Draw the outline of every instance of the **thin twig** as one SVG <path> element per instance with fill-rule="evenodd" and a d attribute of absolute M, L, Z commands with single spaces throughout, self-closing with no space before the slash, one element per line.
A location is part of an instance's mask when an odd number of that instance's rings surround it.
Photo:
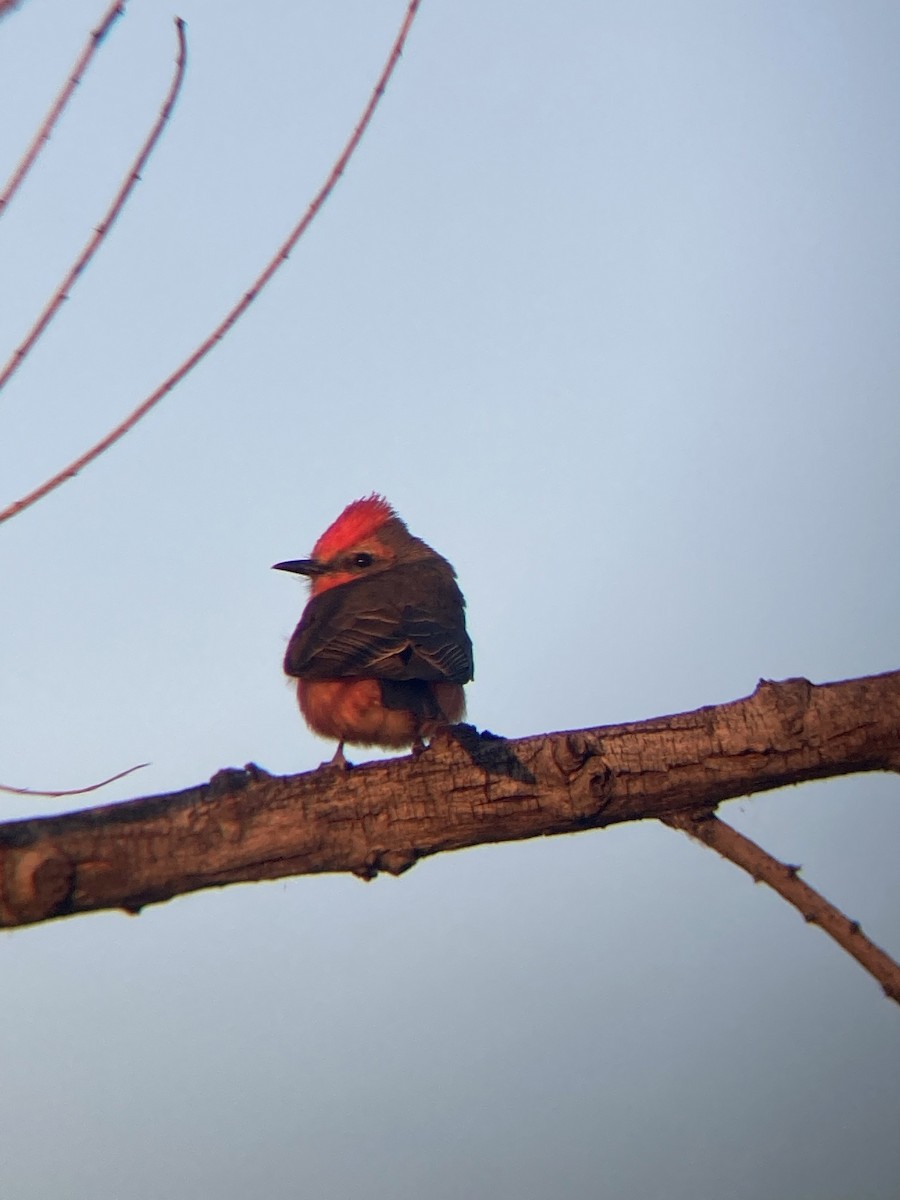
<path fill-rule="evenodd" d="M 322 187 L 308 207 L 304 215 L 242 298 L 191 355 L 122 422 L 101 440 L 49 480 L 0 512 L 0 524 L 34 504 L 81 470 L 116 442 L 136 424 L 201 361 L 234 325 L 288 257 L 329 196 L 362 138 L 400 57 L 409 31 L 421 0 L 410 0 L 406 14 L 387 61 L 363 113 L 344 149 Z"/>
<path fill-rule="evenodd" d="M 56 123 L 67 105 L 93 57 L 117 18 L 124 13 L 126 0 L 114 0 L 107 10 L 98 27 L 92 31 L 83 50 L 71 71 L 69 78 L 54 102 L 24 155 L 0 195 L 0 217 L 34 163 L 43 146 L 49 139 Z"/>
<path fill-rule="evenodd" d="M 21 788 L 0 784 L 0 791 L 21 796 L 57 798 L 84 794 L 95 791 L 150 765 L 149 763 L 135 765 L 100 782 L 81 788 L 63 790 L 49 791 L 27 788 Z"/>
<path fill-rule="evenodd" d="M 808 923 L 818 925 L 879 982 L 888 997 L 900 1004 L 900 966 L 863 933 L 858 923 L 849 919 L 821 895 L 798 877 L 799 867 L 782 863 L 749 839 L 711 813 L 695 814 L 684 812 L 661 818 L 665 824 L 682 831 L 705 844 L 749 873 L 755 881 L 766 883 L 787 901 L 798 909 Z"/>
<path fill-rule="evenodd" d="M 0 371 L 0 391 L 19 367 L 68 297 L 70 290 L 95 254 L 124 207 L 132 191 L 141 178 L 141 174 L 169 119 L 184 79 L 187 50 L 183 19 L 175 18 L 178 43 L 178 51 L 174 76 L 156 121 L 124 179 L 111 205 L 54 293 L 23 340 Z"/>

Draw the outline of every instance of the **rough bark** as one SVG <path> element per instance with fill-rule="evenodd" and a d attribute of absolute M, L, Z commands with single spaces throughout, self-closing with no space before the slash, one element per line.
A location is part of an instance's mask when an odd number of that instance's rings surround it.
<path fill-rule="evenodd" d="M 343 770 L 332 766 L 290 777 L 274 777 L 254 766 L 221 771 L 208 783 L 174 794 L 143 798 L 69 814 L 0 824 L 0 925 L 15 926 L 85 911 L 117 907 L 131 911 L 194 890 L 237 882 L 322 872 L 347 871 L 369 879 L 382 870 L 398 875 L 424 856 L 473 845 L 569 832 L 682 812 L 709 813 L 723 800 L 818 778 L 865 771 L 900 770 L 900 671 L 817 687 L 802 679 L 760 683 L 752 696 L 727 704 L 630 724 L 504 740 L 462 725 L 418 755 Z"/>

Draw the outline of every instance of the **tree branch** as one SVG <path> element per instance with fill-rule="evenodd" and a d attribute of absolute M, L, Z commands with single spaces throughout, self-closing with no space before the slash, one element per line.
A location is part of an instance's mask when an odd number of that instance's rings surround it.
<path fill-rule="evenodd" d="M 135 765 L 106 778 L 96 783 L 78 788 L 72 788 L 60 790 L 46 790 L 13 786 L 0 783 L 0 791 L 19 796 L 26 796 L 52 798 L 59 798 L 86 794 L 103 788 L 129 775 L 150 765 L 149 762 Z"/>
<path fill-rule="evenodd" d="M 700 841 L 750 874 L 756 882 L 764 882 L 799 911 L 807 923 L 816 924 L 833 939 L 881 984 L 887 997 L 900 1004 L 900 966 L 864 934 L 858 922 L 851 920 L 798 876 L 799 867 L 781 863 L 754 842 L 722 821 L 712 813 L 681 813 L 662 818 L 663 822 Z"/>
<path fill-rule="evenodd" d="M 0 510 L 0 523 L 4 522 L 37 502 L 78 473 L 124 436 L 194 369 L 212 350 L 237 322 L 287 259 L 333 190 L 365 133 L 399 60 L 421 0 L 409 0 L 405 16 L 384 67 L 361 117 L 324 183 L 288 236 L 245 293 L 197 348 L 122 421 L 106 435 L 60 471 L 27 494 Z"/>
<path fill-rule="evenodd" d="M 127 173 L 106 213 L 89 238 L 74 262 L 20 344 L 0 371 L 0 391 L 5 386 L 38 341 L 69 295 L 71 289 L 90 262 L 121 213 L 168 121 L 182 86 L 187 60 L 187 49 L 184 21 L 175 17 L 178 48 L 175 69 L 171 83 L 157 118 Z"/>
<path fill-rule="evenodd" d="M 92 59 L 109 32 L 116 19 L 124 13 L 125 0 L 115 0 L 109 6 L 97 28 L 92 31 L 66 82 L 37 131 L 32 141 L 0 195 L 0 217 L 6 209 L 49 138 L 57 121 L 66 107 Z M 0 0 L 0 16 L 11 10 L 14 4 Z"/>
<path fill-rule="evenodd" d="M 345 871 L 370 879 L 380 871 L 399 874 L 427 855 L 474 845 L 564 833 L 689 811 L 707 813 L 723 800 L 804 781 L 861 771 L 900 770 L 900 670 L 883 675 L 817 686 L 802 679 L 760 683 L 750 698 L 638 723 L 506 740 L 459 725 L 421 754 L 343 770 L 328 766 L 296 776 L 274 777 L 254 766 L 221 771 L 208 783 L 174 794 L 143 798 L 69 814 L 0 824 L 0 925 L 15 926 L 80 912 L 119 907 L 135 913 L 145 905 L 203 888 L 290 875 Z"/>

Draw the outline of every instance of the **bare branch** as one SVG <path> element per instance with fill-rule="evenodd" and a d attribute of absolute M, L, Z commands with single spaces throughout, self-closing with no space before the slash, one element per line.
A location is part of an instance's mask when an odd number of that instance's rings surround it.
<path fill-rule="evenodd" d="M 0 791 L 21 796 L 56 798 L 86 794 L 98 790 L 131 774 L 150 765 L 149 763 L 142 763 L 131 767 L 94 784 L 79 788 L 51 791 L 40 790 L 31 788 L 23 788 L 0 784 Z"/>
<path fill-rule="evenodd" d="M 80 82 L 88 66 L 117 18 L 124 13 L 126 0 L 114 0 L 107 10 L 98 27 L 92 31 L 82 52 L 74 65 L 67 81 L 54 102 L 26 151 L 0 195 L 0 215 L 1 217 L 34 163 L 43 146 L 49 139 L 54 127 Z M 0 17 L 14 5 L 0 3 Z"/>
<path fill-rule="evenodd" d="M 118 907 L 130 911 L 198 889 L 291 875 L 344 871 L 372 879 L 380 870 L 398 875 L 428 855 L 469 846 L 598 828 L 619 822 L 670 817 L 689 811 L 706 814 L 722 801 L 799 782 L 862 771 L 900 771 L 900 672 L 817 686 L 801 679 L 760 684 L 752 695 L 736 702 L 636 723 L 506 740 L 459 725 L 422 754 L 343 770 L 332 766 L 281 779 L 252 766 L 219 772 L 211 782 L 175 794 L 149 797 L 54 817 L 0 824 L 0 925 L 20 925 L 86 911 Z"/>
<path fill-rule="evenodd" d="M 166 395 L 191 372 L 236 323 L 286 260 L 331 193 L 362 138 L 399 60 L 410 29 L 421 0 L 410 0 L 405 17 L 388 58 L 367 105 L 352 134 L 322 187 L 288 237 L 242 297 L 201 344 L 124 420 L 102 439 L 53 477 L 0 512 L 0 524 L 34 504 L 80 471 L 126 434 Z"/>
<path fill-rule="evenodd" d="M 141 174 L 169 119 L 184 79 L 187 52 L 184 22 L 179 17 L 175 20 L 178 42 L 178 49 L 175 72 L 166 97 L 156 121 L 124 179 L 110 207 L 73 264 L 25 337 L 0 372 L 0 391 L 17 370 L 68 297 L 71 289 L 99 248 L 123 209 L 132 191 L 141 178 Z"/>
<path fill-rule="evenodd" d="M 756 844 L 711 813 L 691 813 L 685 812 L 662 818 L 663 822 L 673 828 L 679 829 L 708 846 L 750 874 L 756 882 L 764 882 L 800 911 L 807 923 L 818 925 L 880 983 L 889 998 L 900 1004 L 900 966 L 866 936 L 858 923 L 849 919 L 821 895 L 798 877 L 799 867 L 783 864 Z"/>

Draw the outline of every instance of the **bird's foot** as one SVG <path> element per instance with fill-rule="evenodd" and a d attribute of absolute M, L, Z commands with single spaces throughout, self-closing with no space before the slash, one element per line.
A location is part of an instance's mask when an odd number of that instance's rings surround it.
<path fill-rule="evenodd" d="M 338 744 L 333 757 L 329 760 L 320 764 L 320 768 L 336 768 L 344 771 L 348 771 L 352 768 L 353 764 L 346 759 L 343 748 L 345 743 L 341 740 Z"/>

